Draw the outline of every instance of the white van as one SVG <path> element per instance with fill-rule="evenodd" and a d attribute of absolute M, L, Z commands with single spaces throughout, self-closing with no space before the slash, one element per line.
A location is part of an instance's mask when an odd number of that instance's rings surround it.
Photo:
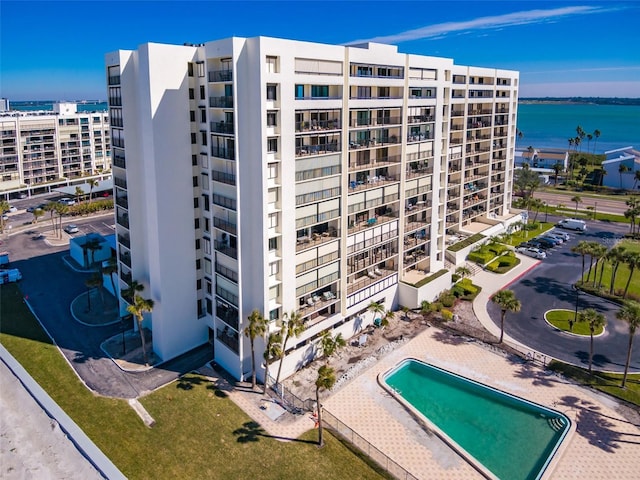
<path fill-rule="evenodd" d="M 557 223 L 556 226 L 566 229 L 578 231 L 585 231 L 587 227 L 586 228 L 586 224 L 583 220 L 575 219 L 564 219 Z"/>

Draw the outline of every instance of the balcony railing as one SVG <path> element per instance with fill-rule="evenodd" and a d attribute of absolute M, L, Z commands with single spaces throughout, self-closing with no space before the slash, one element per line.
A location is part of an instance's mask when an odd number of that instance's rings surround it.
<path fill-rule="evenodd" d="M 233 80 L 233 70 L 218 70 L 216 71 L 208 71 L 208 82 L 229 82 Z"/>
<path fill-rule="evenodd" d="M 119 234 L 117 237 L 120 244 L 128 248 L 130 248 L 130 239 L 128 235 L 123 235 Z"/>
<path fill-rule="evenodd" d="M 212 180 L 216 181 L 230 185 L 236 185 L 236 175 L 231 173 L 220 172 L 215 170 L 212 173 Z"/>
<path fill-rule="evenodd" d="M 216 339 L 231 349 L 233 352 L 238 353 L 239 350 L 238 345 L 239 347 L 238 333 L 225 327 L 224 329 L 216 329 Z"/>
<path fill-rule="evenodd" d="M 327 130 L 333 130 L 340 129 L 340 119 L 331 119 L 322 121 L 315 120 L 309 121 L 295 122 L 295 131 L 298 132 L 308 131 Z"/>
<path fill-rule="evenodd" d="M 365 275 L 360 277 L 356 280 L 347 283 L 347 294 L 349 295 L 372 284 L 382 280 L 392 275 L 397 273 L 397 270 L 393 269 L 378 268 L 379 274 L 373 272 L 369 272 Z"/>
<path fill-rule="evenodd" d="M 350 123 L 350 127 L 363 127 L 385 125 L 398 125 L 402 123 L 402 118 L 399 116 L 384 116 L 386 117 L 381 117 L 359 118 L 351 119 Z"/>
<path fill-rule="evenodd" d="M 215 108 L 233 108 L 233 96 L 221 96 L 219 97 L 210 97 L 209 102 L 209 106 Z"/>
<path fill-rule="evenodd" d="M 210 122 L 210 127 L 211 131 L 215 133 L 228 134 L 234 134 L 234 124 L 231 122 L 227 122 L 222 121 L 218 122 Z"/>
<path fill-rule="evenodd" d="M 212 146 L 211 151 L 211 155 L 220 158 L 231 160 L 235 160 L 235 148 L 227 148 L 216 146 Z"/>
<path fill-rule="evenodd" d="M 355 138 L 349 142 L 349 148 L 352 150 L 375 147 L 388 145 L 392 145 L 400 143 L 400 137 L 396 135 L 392 135 L 388 137 L 361 139 Z"/>
<path fill-rule="evenodd" d="M 419 116 L 409 116 L 408 119 L 408 123 L 410 124 L 421 123 L 430 122 L 434 122 L 435 120 L 435 116 L 429 115 L 421 115 Z"/>
<path fill-rule="evenodd" d="M 238 330 L 239 324 L 239 317 L 237 309 L 220 301 L 217 301 L 216 306 L 216 317 L 218 318 L 235 330 Z"/>
<path fill-rule="evenodd" d="M 215 265 L 215 272 L 230 280 L 235 283 L 238 283 L 238 276 L 237 272 L 222 265 L 216 262 Z"/>
<path fill-rule="evenodd" d="M 217 251 L 222 253 L 230 257 L 230 258 L 237 259 L 238 255 L 237 248 L 231 247 L 225 243 L 216 240 L 214 243 L 214 247 Z"/>
<path fill-rule="evenodd" d="M 124 208 L 128 209 L 128 200 L 127 196 L 117 196 L 115 202 L 116 200 L 116 204 Z"/>
<path fill-rule="evenodd" d="M 296 147 L 296 156 L 315 155 L 338 152 L 340 151 L 340 146 L 337 141 L 334 143 L 328 143 L 313 145 L 303 145 Z"/>
<path fill-rule="evenodd" d="M 234 235 L 237 235 L 237 225 L 231 222 L 226 221 L 222 219 L 215 217 L 214 218 L 214 227 L 218 228 Z"/>
<path fill-rule="evenodd" d="M 119 260 L 123 263 L 128 267 L 131 268 L 131 258 L 129 254 L 124 253 L 120 253 L 119 258 Z"/>
<path fill-rule="evenodd" d="M 122 226 L 128 229 L 129 227 L 129 221 L 128 216 L 120 215 L 118 215 L 117 218 L 117 223 Z"/>

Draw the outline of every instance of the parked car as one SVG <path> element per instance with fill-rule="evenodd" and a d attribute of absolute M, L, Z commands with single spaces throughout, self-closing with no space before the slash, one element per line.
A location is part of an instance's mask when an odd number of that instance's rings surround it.
<path fill-rule="evenodd" d="M 535 238 L 537 239 L 532 240 L 529 242 L 532 247 L 541 249 L 546 250 L 553 248 L 556 244 L 550 240 L 539 238 Z"/>
<path fill-rule="evenodd" d="M 586 231 L 586 224 L 584 221 L 577 219 L 564 219 L 557 223 L 556 226 L 566 229 L 580 231 Z"/>
<path fill-rule="evenodd" d="M 13 213 L 17 212 L 17 208 L 15 206 L 11 206 L 11 204 L 8 209 L 7 209 L 2 213 Z"/>
<path fill-rule="evenodd" d="M 64 229 L 65 232 L 69 234 L 79 233 L 79 228 L 74 224 L 68 224 Z"/>
<path fill-rule="evenodd" d="M 546 235 L 539 237 L 539 240 L 546 240 L 551 242 L 555 245 L 559 245 L 563 243 L 563 240 L 558 237 L 554 237 L 549 235 Z"/>
<path fill-rule="evenodd" d="M 71 198 L 66 197 L 58 200 L 58 203 L 69 206 L 73 205 L 77 202 L 75 200 Z"/>
<path fill-rule="evenodd" d="M 554 233 L 546 233 L 544 236 L 544 237 L 553 239 L 557 240 L 561 243 L 563 243 L 565 242 L 565 238 L 562 236 L 558 235 Z"/>
<path fill-rule="evenodd" d="M 9 218 L 7 214 L 2 214 L 1 218 L 3 221 L 7 221 Z"/>
<path fill-rule="evenodd" d="M 28 207 L 26 210 L 28 213 L 32 213 L 34 210 L 38 209 L 43 210 L 46 206 L 47 204 L 45 203 L 41 203 L 40 205 Z"/>
<path fill-rule="evenodd" d="M 571 238 L 569 234 L 568 233 L 557 230 L 553 230 L 549 233 L 551 233 L 555 236 L 561 237 L 562 238 L 566 241 L 567 241 Z"/>
<path fill-rule="evenodd" d="M 524 255 L 538 259 L 545 259 L 546 257 L 546 253 L 542 250 L 538 248 L 531 247 L 525 248 L 527 247 L 518 247 L 520 248 L 516 248 L 516 251 Z"/>
<path fill-rule="evenodd" d="M 28 195 L 26 193 L 22 192 L 17 195 L 18 200 L 19 199 L 24 199 L 28 197 Z"/>

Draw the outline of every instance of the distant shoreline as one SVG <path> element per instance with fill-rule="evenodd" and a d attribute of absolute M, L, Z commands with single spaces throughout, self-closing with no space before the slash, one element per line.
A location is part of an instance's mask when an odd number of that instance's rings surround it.
<path fill-rule="evenodd" d="M 628 106 L 640 106 L 640 98 L 622 98 L 614 97 L 610 98 L 600 97 L 523 97 L 518 100 L 518 104 L 547 104 L 570 105 L 605 105 Z"/>

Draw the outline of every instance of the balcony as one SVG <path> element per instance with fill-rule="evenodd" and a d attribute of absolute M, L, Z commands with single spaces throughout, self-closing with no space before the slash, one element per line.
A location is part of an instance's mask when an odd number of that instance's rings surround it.
<path fill-rule="evenodd" d="M 337 140 L 331 143 L 327 143 L 312 145 L 300 145 L 296 147 L 296 157 L 311 155 L 319 155 L 323 154 L 339 152 L 340 150 L 340 145 Z"/>
<path fill-rule="evenodd" d="M 357 258 L 363 256 L 360 254 L 350 257 L 347 261 L 347 269 L 349 274 L 356 273 L 365 270 L 375 269 L 380 263 L 398 254 L 398 249 L 395 241 L 369 252 L 367 257 L 363 258 Z"/>
<path fill-rule="evenodd" d="M 239 351 L 239 345 L 238 332 L 231 329 L 226 325 L 223 329 L 216 329 L 216 339 L 231 349 L 236 355 Z"/>
<path fill-rule="evenodd" d="M 409 116 L 408 119 L 408 124 L 425 123 L 430 122 L 434 122 L 435 120 L 435 116 L 431 115 L 421 115 L 417 116 Z"/>
<path fill-rule="evenodd" d="M 330 308 L 330 307 L 339 303 L 340 299 L 339 293 L 328 290 L 322 292 L 318 291 L 308 296 L 304 306 L 299 309 L 297 313 L 301 316 L 305 327 L 308 328 L 313 325 L 319 323 L 330 315 L 335 312 L 335 308 Z"/>
<path fill-rule="evenodd" d="M 219 97 L 210 97 L 209 102 L 209 106 L 213 108 L 233 108 L 233 96 L 221 96 Z"/>
<path fill-rule="evenodd" d="M 393 116 L 373 117 L 368 118 L 351 118 L 349 126 L 353 128 L 361 127 L 365 127 L 387 125 L 400 125 L 402 122 L 402 118 L 399 116 Z"/>
<path fill-rule="evenodd" d="M 339 117 L 334 119 L 324 120 L 316 120 L 296 122 L 295 125 L 295 131 L 298 132 L 330 130 L 336 130 L 340 129 L 340 121 Z"/>
<path fill-rule="evenodd" d="M 381 224 L 397 220 L 398 216 L 398 211 L 391 211 L 382 215 L 374 215 L 369 218 L 364 220 L 352 221 L 349 226 L 348 231 L 349 235 L 356 233 Z"/>
<path fill-rule="evenodd" d="M 122 207 L 128 209 L 128 197 L 125 195 L 121 196 L 116 196 L 116 197 L 115 201 L 117 205 Z"/>
<path fill-rule="evenodd" d="M 215 217 L 213 218 L 214 222 L 214 227 L 215 227 L 222 230 L 234 235 L 237 235 L 237 225 L 234 223 Z"/>
<path fill-rule="evenodd" d="M 125 228 L 129 229 L 129 220 L 127 215 L 117 215 L 116 219 L 118 224 L 124 227 Z"/>
<path fill-rule="evenodd" d="M 230 185 L 236 185 L 236 175 L 231 173 L 227 173 L 214 170 L 212 172 L 212 180 Z"/>
<path fill-rule="evenodd" d="M 212 145 L 211 150 L 211 155 L 219 158 L 231 160 L 235 160 L 235 148 L 226 148 Z"/>
<path fill-rule="evenodd" d="M 224 242 L 215 240 L 214 245 L 215 250 L 219 252 L 224 254 L 229 257 L 237 260 L 238 254 L 237 248 L 232 247 L 228 245 Z"/>
<path fill-rule="evenodd" d="M 408 135 L 407 136 L 407 141 L 408 143 L 412 143 L 419 142 L 427 140 L 433 140 L 434 136 L 434 133 L 430 131 L 424 131 L 426 132 L 422 132 L 412 133 Z"/>
<path fill-rule="evenodd" d="M 297 237 L 296 242 L 296 253 L 337 239 L 339 235 L 338 229 L 331 228 L 321 232 L 311 231 L 310 234 Z"/>
<path fill-rule="evenodd" d="M 122 234 L 118 234 L 117 238 L 119 243 L 127 248 L 130 248 L 130 239 L 128 235 Z"/>
<path fill-rule="evenodd" d="M 359 191 L 375 188 L 400 181 L 400 176 L 388 175 L 385 176 L 381 175 L 376 175 L 374 176 L 367 176 L 367 181 L 357 180 L 351 180 L 349 183 L 349 192 L 352 193 Z"/>
<path fill-rule="evenodd" d="M 208 82 L 231 82 L 233 79 L 233 70 L 217 70 L 215 71 L 208 71 Z"/>
<path fill-rule="evenodd" d="M 127 252 L 121 252 L 119 256 L 119 260 L 123 263 L 128 267 L 131 268 L 131 261 L 130 254 Z"/>
<path fill-rule="evenodd" d="M 216 262 L 215 265 L 215 272 L 230 280 L 235 283 L 238 283 L 238 276 L 237 272 L 222 265 Z"/>
<path fill-rule="evenodd" d="M 366 170 L 374 168 L 379 168 L 394 165 L 400 163 L 402 159 L 401 155 L 391 155 L 383 157 L 375 158 L 361 159 L 354 162 L 353 161 L 349 163 L 349 171 L 362 170 Z"/>
<path fill-rule="evenodd" d="M 216 317 L 222 321 L 227 325 L 235 330 L 238 330 L 239 324 L 239 319 L 238 310 L 232 306 L 218 300 L 216 303 Z"/>
<path fill-rule="evenodd" d="M 349 147 L 351 150 L 355 150 L 382 146 L 399 144 L 401 139 L 396 135 L 392 135 L 387 137 L 364 139 L 359 139 L 355 138 L 349 142 Z"/>
<path fill-rule="evenodd" d="M 211 132 L 215 133 L 226 134 L 234 134 L 234 124 L 231 122 L 227 122 L 222 121 L 218 122 L 210 122 L 210 126 Z"/>
<path fill-rule="evenodd" d="M 378 282 L 398 272 L 394 269 L 382 268 L 378 267 L 376 274 L 375 267 L 373 272 L 368 272 L 364 275 L 358 278 L 353 281 L 347 283 L 347 294 L 349 295 L 370 285 Z"/>

